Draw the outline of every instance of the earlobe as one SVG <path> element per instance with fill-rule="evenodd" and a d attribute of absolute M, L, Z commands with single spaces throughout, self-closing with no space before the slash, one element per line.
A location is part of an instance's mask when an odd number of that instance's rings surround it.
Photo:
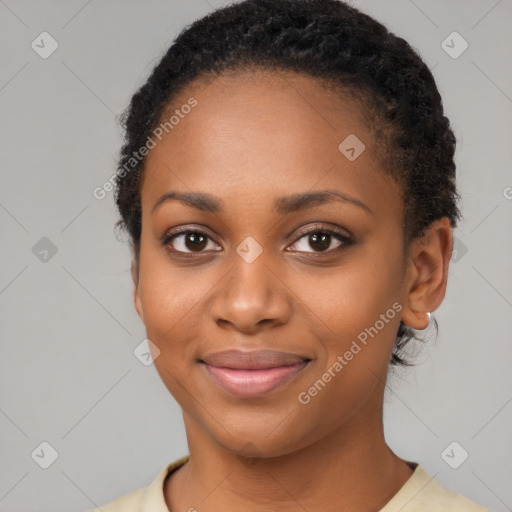
<path fill-rule="evenodd" d="M 425 233 L 421 238 L 412 241 L 408 255 L 406 285 L 406 297 L 402 315 L 402 323 L 416 330 L 422 330 L 429 326 L 431 312 L 438 308 L 445 296 L 447 283 L 449 262 L 451 257 L 452 247 L 452 232 L 449 219 L 445 217 L 432 223 Z"/>

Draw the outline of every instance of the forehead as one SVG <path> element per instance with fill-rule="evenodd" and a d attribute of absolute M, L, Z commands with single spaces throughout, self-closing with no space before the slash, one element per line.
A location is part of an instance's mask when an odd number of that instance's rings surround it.
<path fill-rule="evenodd" d="M 166 119 L 190 98 L 194 97 L 198 104 L 187 121 L 173 129 L 173 133 L 181 132 L 182 137 L 193 137 L 198 143 L 213 137 L 228 138 L 259 135 L 257 141 L 266 144 L 269 150 L 279 145 L 287 135 L 296 139 L 305 138 L 313 142 L 320 138 L 324 140 L 323 147 L 332 141 L 336 142 L 346 130 L 358 131 L 364 139 L 369 139 L 368 129 L 363 110 L 356 91 L 333 86 L 324 80 L 288 71 L 233 71 L 219 75 L 207 75 L 197 79 L 187 86 L 170 105 L 162 117 Z M 315 144 L 308 144 L 307 149 L 314 152 Z M 274 134 L 279 134 L 279 140 L 275 139 Z"/>
<path fill-rule="evenodd" d="M 189 113 L 181 115 L 178 123 L 156 145 L 147 157 L 143 190 L 153 198 L 167 188 L 190 189 L 207 191 L 224 197 L 232 184 L 238 192 L 244 187 L 267 195 L 273 190 L 303 191 L 312 188 L 322 180 L 331 186 L 343 181 L 345 191 L 363 191 L 379 193 L 379 187 L 390 182 L 385 177 L 380 166 L 375 143 L 364 111 L 354 95 L 309 76 L 290 72 L 250 71 L 203 77 L 189 84 L 168 107 L 162 117 L 163 123 L 192 98 L 198 103 Z M 364 150 L 356 160 L 351 161 L 339 149 L 344 140 L 354 141 Z"/>

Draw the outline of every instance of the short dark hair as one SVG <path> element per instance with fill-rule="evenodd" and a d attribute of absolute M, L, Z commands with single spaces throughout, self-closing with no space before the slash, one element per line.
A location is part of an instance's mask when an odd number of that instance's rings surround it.
<path fill-rule="evenodd" d="M 349 92 L 361 101 L 366 113 L 377 121 L 371 125 L 375 134 L 381 142 L 383 170 L 401 186 L 404 214 L 404 239 L 408 242 L 420 236 L 433 221 L 446 216 L 454 228 L 461 215 L 457 205 L 459 198 L 456 190 L 454 157 L 456 141 L 448 119 L 444 114 L 442 100 L 431 72 L 418 54 L 404 39 L 393 34 L 374 19 L 340 0 L 245 0 L 216 10 L 196 21 L 182 31 L 155 67 L 147 80 L 133 96 L 121 119 L 125 133 L 125 142 L 121 150 L 115 182 L 115 199 L 121 218 L 116 225 L 128 232 L 134 257 L 138 262 L 142 222 L 140 191 L 145 160 L 141 158 L 126 172 L 133 160 L 133 153 L 138 151 L 161 121 L 164 112 L 176 96 L 194 79 L 224 72 L 257 69 L 295 72 L 307 75 Z M 416 336 L 414 331 L 401 322 L 390 364 L 410 365 L 404 357 L 404 346 Z"/>

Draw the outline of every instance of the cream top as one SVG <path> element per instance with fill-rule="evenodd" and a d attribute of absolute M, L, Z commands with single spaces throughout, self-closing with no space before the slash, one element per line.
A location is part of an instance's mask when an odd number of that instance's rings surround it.
<path fill-rule="evenodd" d="M 417 463 L 409 463 L 415 468 L 413 473 L 402 487 L 384 507 L 379 512 L 490 512 L 464 496 L 444 488 Z M 131 492 L 91 512 L 170 512 L 166 505 L 163 492 L 165 479 L 170 472 L 183 465 L 189 459 L 188 455 L 165 466 L 156 479 L 147 486 Z"/>

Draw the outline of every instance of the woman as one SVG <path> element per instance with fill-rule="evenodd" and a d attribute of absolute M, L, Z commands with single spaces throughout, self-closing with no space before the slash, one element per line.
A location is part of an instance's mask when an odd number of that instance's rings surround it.
<path fill-rule="evenodd" d="M 100 508 L 103 512 L 228 511 L 232 510 L 483 511 L 475 502 L 441 487 L 418 463 L 401 459 L 385 443 L 381 413 L 388 366 L 407 363 L 404 346 L 430 323 L 430 314 L 444 301 L 452 243 L 452 230 L 460 217 L 455 182 L 455 141 L 431 72 L 409 45 L 370 17 L 338 0 L 246 0 L 215 11 L 184 29 L 133 98 L 125 116 L 126 140 L 122 150 L 116 182 L 116 200 L 121 216 L 120 226 L 129 232 L 133 257 L 134 305 L 146 328 L 154 363 L 163 382 L 182 408 L 190 454 L 166 466 L 151 484 Z"/>

